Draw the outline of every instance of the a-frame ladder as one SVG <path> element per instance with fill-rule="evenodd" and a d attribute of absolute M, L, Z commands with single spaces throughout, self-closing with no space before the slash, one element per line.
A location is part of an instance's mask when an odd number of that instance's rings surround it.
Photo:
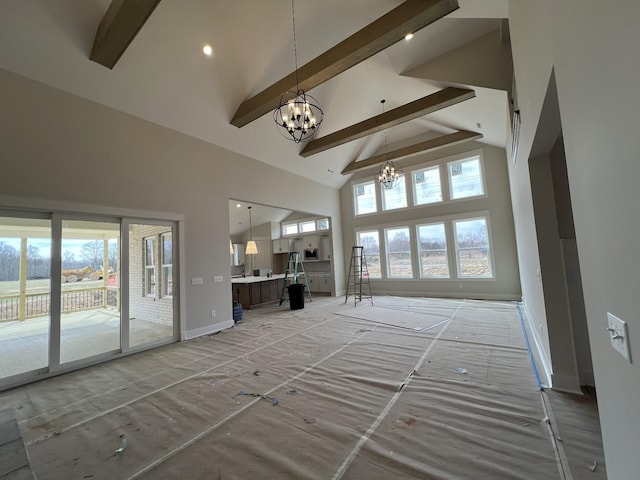
<path fill-rule="evenodd" d="M 281 292 L 280 302 L 279 305 L 281 306 L 285 299 L 285 292 L 287 288 L 287 281 L 289 278 L 289 284 L 297 283 L 297 278 L 300 273 L 304 278 L 304 282 L 310 303 L 312 300 L 311 294 L 303 262 L 300 260 L 300 256 L 298 252 L 290 252 L 289 255 L 283 285 Z"/>
<path fill-rule="evenodd" d="M 347 281 L 345 301 L 346 304 L 350 295 L 354 295 L 354 306 L 359 301 L 368 298 L 373 306 L 373 300 L 370 283 L 368 270 L 363 246 L 353 246 Z"/>

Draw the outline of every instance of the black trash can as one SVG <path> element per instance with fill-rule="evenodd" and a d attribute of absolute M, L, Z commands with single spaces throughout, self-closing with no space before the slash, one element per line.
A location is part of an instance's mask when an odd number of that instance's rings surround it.
<path fill-rule="evenodd" d="M 288 286 L 289 297 L 290 305 L 290 310 L 304 309 L 304 292 L 305 284 L 295 283 Z"/>

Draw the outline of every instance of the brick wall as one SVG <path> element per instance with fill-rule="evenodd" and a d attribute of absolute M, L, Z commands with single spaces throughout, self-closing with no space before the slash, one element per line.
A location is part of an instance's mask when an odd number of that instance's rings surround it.
<path fill-rule="evenodd" d="M 173 297 L 162 295 L 162 284 L 168 280 L 163 277 L 163 271 L 161 261 L 162 246 L 161 235 L 170 232 L 172 227 L 152 225 L 132 225 L 130 229 L 129 242 L 130 268 L 129 288 L 130 306 L 130 317 L 158 323 L 165 325 L 173 325 Z M 145 248 L 145 239 L 153 239 L 154 275 L 155 283 L 153 287 L 153 295 L 146 295 L 146 279 L 144 262 Z M 174 250 L 173 254 L 175 259 L 176 252 Z"/>

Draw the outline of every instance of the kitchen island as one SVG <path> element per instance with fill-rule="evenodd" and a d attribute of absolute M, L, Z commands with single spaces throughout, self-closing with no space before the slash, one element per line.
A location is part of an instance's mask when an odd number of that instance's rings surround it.
<path fill-rule="evenodd" d="M 279 301 L 284 283 L 285 274 L 274 274 L 268 277 L 266 276 L 250 276 L 234 278 L 231 279 L 233 295 L 233 300 L 241 302 L 243 309 L 249 310 L 256 307 Z"/>

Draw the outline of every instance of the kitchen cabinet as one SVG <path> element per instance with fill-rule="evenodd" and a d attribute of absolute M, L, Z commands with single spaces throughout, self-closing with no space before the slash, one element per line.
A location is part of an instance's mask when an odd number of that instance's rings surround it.
<path fill-rule="evenodd" d="M 326 274 L 320 273 L 318 274 L 317 287 L 317 292 L 326 293 L 331 293 L 332 289 L 333 278 L 332 274 Z"/>
<path fill-rule="evenodd" d="M 310 292 L 317 292 L 318 290 L 318 275 L 319 274 L 311 272 L 313 273 L 306 273 L 306 278 L 308 283 L 308 287 Z"/>
<path fill-rule="evenodd" d="M 285 253 L 289 253 L 291 250 L 291 244 L 292 240 L 289 238 L 281 238 L 272 240 L 272 249 L 274 254 Z"/>
<path fill-rule="evenodd" d="M 316 235 L 312 236 L 303 236 L 302 239 L 303 249 L 310 249 L 319 248 L 319 237 Z"/>
<path fill-rule="evenodd" d="M 320 237 L 319 258 L 320 260 L 329 261 L 331 258 L 331 242 L 329 237 L 324 237 Z"/>
<path fill-rule="evenodd" d="M 284 282 L 284 275 L 277 275 L 270 277 L 249 277 L 232 279 L 233 297 L 241 303 L 244 309 L 249 310 L 258 306 L 275 302 L 279 300 Z"/>

